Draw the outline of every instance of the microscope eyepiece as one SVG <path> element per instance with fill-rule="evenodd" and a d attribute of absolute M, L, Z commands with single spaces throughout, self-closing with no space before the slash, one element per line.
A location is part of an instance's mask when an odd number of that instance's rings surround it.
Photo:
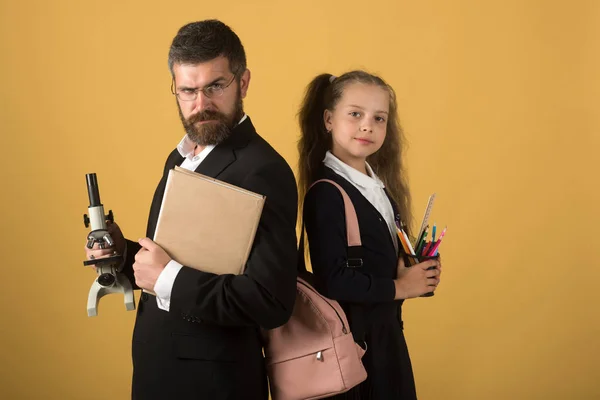
<path fill-rule="evenodd" d="M 95 173 L 90 173 L 86 175 L 87 186 L 89 199 L 90 204 L 89 207 L 96 207 L 102 205 L 100 199 L 99 191 L 98 187 L 97 178 Z"/>

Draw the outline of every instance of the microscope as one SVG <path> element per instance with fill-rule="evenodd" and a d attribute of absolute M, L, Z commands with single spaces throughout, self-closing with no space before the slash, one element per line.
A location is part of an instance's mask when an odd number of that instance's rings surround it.
<path fill-rule="evenodd" d="M 128 311 L 134 310 L 135 306 L 133 290 L 130 282 L 126 276 L 121 272 L 123 264 L 123 256 L 114 251 L 112 255 L 100 258 L 83 261 L 84 266 L 95 265 L 98 276 L 93 283 L 89 291 L 87 307 L 88 317 L 97 316 L 98 303 L 101 297 L 113 293 L 123 293 L 125 306 Z M 96 243 L 100 249 L 110 248 L 115 244 L 107 229 L 106 221 L 115 222 L 111 209 L 105 216 L 102 203 L 101 205 L 96 173 L 86 174 L 89 201 L 88 214 L 84 214 L 84 224 L 87 229 L 91 224 L 91 230 L 87 237 L 87 248 L 92 249 Z"/>

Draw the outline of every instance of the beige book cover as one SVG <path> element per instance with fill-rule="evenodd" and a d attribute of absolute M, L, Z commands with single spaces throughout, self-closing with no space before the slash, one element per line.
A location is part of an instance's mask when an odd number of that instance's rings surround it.
<path fill-rule="evenodd" d="M 254 239 L 265 201 L 265 196 L 255 193 L 195 172 L 177 166 L 169 171 L 162 203 L 153 240 L 158 244 L 176 261 L 186 266 L 203 271 L 218 274 L 241 274 L 244 270 Z"/>

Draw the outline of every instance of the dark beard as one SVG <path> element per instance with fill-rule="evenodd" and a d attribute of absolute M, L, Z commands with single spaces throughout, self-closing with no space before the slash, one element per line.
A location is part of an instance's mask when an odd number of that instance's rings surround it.
<path fill-rule="evenodd" d="M 237 125 L 243 114 L 243 102 L 241 97 L 241 93 L 238 92 L 235 106 L 233 114 L 229 116 L 220 112 L 211 110 L 205 110 L 193 115 L 186 120 L 182 114 L 181 109 L 178 104 L 179 115 L 185 130 L 189 139 L 200 146 L 217 145 L 221 143 L 231 135 L 233 128 Z M 201 121 L 212 121 L 207 123 L 197 126 L 195 124 Z"/>

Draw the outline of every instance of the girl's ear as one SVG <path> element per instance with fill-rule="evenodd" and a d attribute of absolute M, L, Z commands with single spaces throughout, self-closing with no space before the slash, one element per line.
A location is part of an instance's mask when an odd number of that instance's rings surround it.
<path fill-rule="evenodd" d="M 332 122 L 332 118 L 333 116 L 331 111 L 326 109 L 324 112 L 324 121 L 325 127 L 328 132 L 332 131 L 332 127 L 333 123 Z"/>

